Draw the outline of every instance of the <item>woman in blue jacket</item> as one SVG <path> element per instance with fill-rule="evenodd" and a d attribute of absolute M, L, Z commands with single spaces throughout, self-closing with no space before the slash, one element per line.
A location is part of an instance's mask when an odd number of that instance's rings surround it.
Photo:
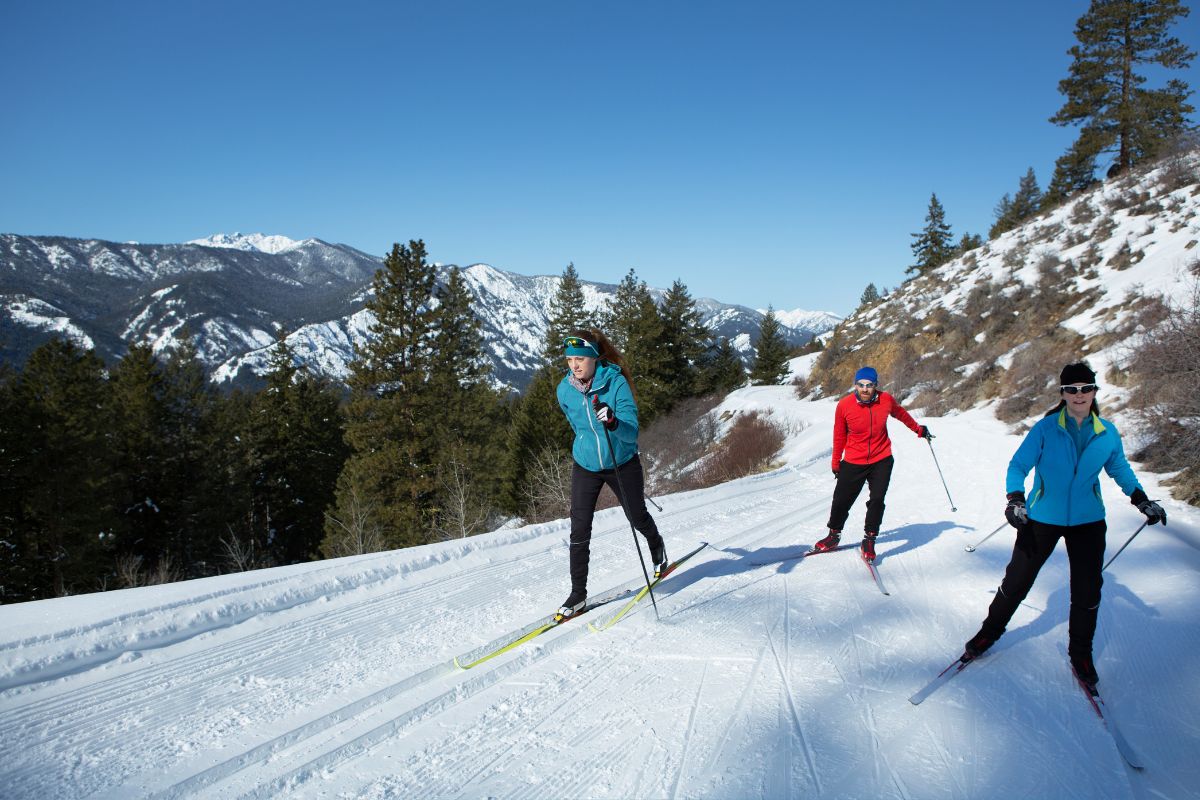
<path fill-rule="evenodd" d="M 1041 568 L 1061 539 L 1065 540 L 1070 570 L 1069 659 L 1078 680 L 1093 686 L 1099 681 L 1092 658 L 1092 643 L 1100 604 L 1106 525 L 1098 474 L 1103 468 L 1152 524 L 1167 521 L 1163 508 L 1148 499 L 1126 459 L 1117 427 L 1100 416 L 1094 372 L 1084 362 L 1065 366 L 1060 375 L 1060 403 L 1033 426 L 1010 461 L 1006 478 L 1006 518 L 1017 530 L 1016 543 L 1003 580 L 980 631 L 966 643 L 964 657 L 969 660 L 982 654 L 1002 635 L 1015 610 L 1025 598 Z M 1024 491 L 1025 479 L 1031 468 L 1035 475 L 1028 503 Z"/>
<path fill-rule="evenodd" d="M 574 432 L 571 501 L 570 569 L 571 591 L 556 616 L 564 618 L 582 611 L 586 605 L 591 529 L 597 498 L 606 483 L 625 504 L 625 512 L 631 523 L 647 540 L 657 575 L 666 566 L 665 544 L 645 504 L 643 473 L 637 450 L 638 414 L 631 378 L 618 351 L 598 330 L 575 330 L 564 339 L 563 348 L 568 370 L 557 388 L 558 403 Z"/>

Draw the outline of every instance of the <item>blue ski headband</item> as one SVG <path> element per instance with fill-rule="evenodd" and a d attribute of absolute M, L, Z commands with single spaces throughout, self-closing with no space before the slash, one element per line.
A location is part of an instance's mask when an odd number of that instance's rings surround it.
<path fill-rule="evenodd" d="M 593 343 L 583 338 L 574 336 L 568 336 L 563 341 L 564 356 L 579 356 L 595 358 L 600 358 L 600 354 L 597 346 Z"/>

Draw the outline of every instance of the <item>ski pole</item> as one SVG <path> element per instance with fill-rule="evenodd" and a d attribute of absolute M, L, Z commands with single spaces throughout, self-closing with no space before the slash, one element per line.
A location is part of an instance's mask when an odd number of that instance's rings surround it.
<path fill-rule="evenodd" d="M 1141 531 L 1148 524 L 1148 520 L 1141 524 L 1141 525 L 1113 556 L 1109 560 L 1102 569 L 1103 573 L 1108 567 L 1132 541 Z"/>
<path fill-rule="evenodd" d="M 1006 521 L 974 545 L 969 545 L 964 549 L 968 552 L 974 552 L 977 547 L 981 545 L 1009 524 Z"/>
<path fill-rule="evenodd" d="M 956 512 L 957 510 L 951 497 L 943 475 L 930 439 L 926 438 L 928 444 L 940 478 L 947 495 L 948 500 L 950 503 L 952 512 Z"/>
<path fill-rule="evenodd" d="M 663 510 L 661 506 L 652 498 L 648 496 L 645 496 L 644 499 L 656 508 L 657 511 L 662 512 Z"/>
<path fill-rule="evenodd" d="M 608 428 L 604 426 L 606 440 L 614 465 L 614 475 L 620 502 L 626 517 L 630 524 L 632 533 L 644 576 L 648 592 L 652 602 L 657 620 L 661 621 L 653 591 L 638 540 L 637 532 L 634 526 L 629 509 L 627 505 L 620 477 L 619 469 L 615 457 L 615 453 Z M 598 404 L 598 397 L 594 397 L 594 404 Z"/>

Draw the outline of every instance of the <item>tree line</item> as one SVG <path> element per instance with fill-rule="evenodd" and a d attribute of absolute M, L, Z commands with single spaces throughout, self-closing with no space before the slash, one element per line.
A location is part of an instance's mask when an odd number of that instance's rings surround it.
<path fill-rule="evenodd" d="M 375 318 L 365 342 L 357 347 L 345 386 L 315 375 L 301 365 L 280 331 L 260 390 L 221 392 L 209 382 L 191 339 L 164 353 L 138 343 L 110 368 L 89 348 L 58 338 L 38 348 L 19 370 L 0 364 L 0 603 L 155 583 L 416 545 L 480 533 L 513 518 L 537 519 L 539 494 L 531 486 L 538 463 L 569 459 L 571 435 L 553 394 L 563 374 L 560 342 L 568 329 L 600 327 L 624 353 L 635 377 L 642 425 L 652 424 L 684 399 L 731 391 L 747 382 L 777 383 L 785 376 L 791 351 L 772 311 L 763 321 L 750 374 L 730 342 L 706 329 L 685 284 L 677 280 L 658 303 L 631 269 L 607 309 L 589 314 L 575 266 L 567 266 L 553 301 L 539 368 L 523 395 L 495 389 L 470 294 L 456 267 L 440 284 L 421 240 L 394 245 L 375 276 L 367 307 Z"/>

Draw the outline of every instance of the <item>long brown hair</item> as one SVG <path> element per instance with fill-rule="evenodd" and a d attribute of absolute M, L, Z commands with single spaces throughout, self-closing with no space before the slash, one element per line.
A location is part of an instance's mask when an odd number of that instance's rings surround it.
<path fill-rule="evenodd" d="M 600 352 L 599 361 L 617 366 L 628 384 L 636 402 L 637 394 L 631 374 L 625 365 L 623 356 L 599 329 L 576 329 L 569 332 L 568 336 L 579 337 L 595 344 Z"/>

